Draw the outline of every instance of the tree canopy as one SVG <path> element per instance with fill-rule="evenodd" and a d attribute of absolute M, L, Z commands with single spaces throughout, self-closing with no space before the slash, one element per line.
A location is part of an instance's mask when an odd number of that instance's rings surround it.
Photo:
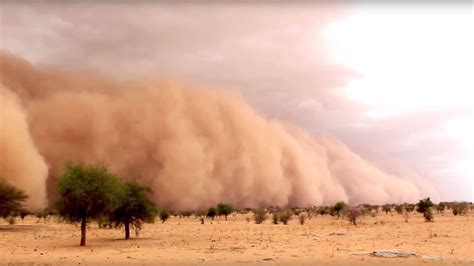
<path fill-rule="evenodd" d="M 130 225 L 134 226 L 136 230 L 140 230 L 143 222 L 153 223 L 158 212 L 156 205 L 150 200 L 149 195 L 151 192 L 150 188 L 141 184 L 135 179 L 123 183 L 123 193 L 121 193 L 117 207 L 115 208 L 110 217 L 110 221 L 114 223 L 116 227 L 124 225 L 125 229 L 125 239 L 130 239 Z"/>
<path fill-rule="evenodd" d="M 346 208 L 349 206 L 344 202 L 342 201 L 338 201 L 340 202 L 336 202 L 331 208 L 331 215 L 335 215 L 339 218 L 341 216 L 341 212 Z"/>
<path fill-rule="evenodd" d="M 119 201 L 119 197 L 123 190 L 121 182 L 112 174 L 108 170 L 104 165 L 100 164 L 87 165 L 80 163 L 68 162 L 65 166 L 59 179 L 56 187 L 57 197 L 55 204 L 58 214 L 68 222 L 81 222 L 81 246 L 85 245 L 86 241 L 86 225 L 90 220 L 95 219 L 106 213 L 111 213 Z"/>
<path fill-rule="evenodd" d="M 227 216 L 232 213 L 233 209 L 231 205 L 222 203 L 221 203 L 217 205 L 217 214 L 220 215 L 224 215 L 225 217 L 226 222 L 227 220 Z"/>
<path fill-rule="evenodd" d="M 23 209 L 23 203 L 28 197 L 25 192 L 8 183 L 2 182 L 0 180 L 0 216 L 5 218 L 9 216 L 14 213 L 20 213 Z"/>
<path fill-rule="evenodd" d="M 207 212 L 206 216 L 212 219 L 213 221 L 214 219 L 214 218 L 217 214 L 217 209 L 214 207 L 210 207 Z"/>

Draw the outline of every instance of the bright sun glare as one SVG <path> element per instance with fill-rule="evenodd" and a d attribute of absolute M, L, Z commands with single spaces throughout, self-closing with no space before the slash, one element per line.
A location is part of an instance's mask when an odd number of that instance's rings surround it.
<path fill-rule="evenodd" d="M 461 171 L 472 177 L 474 161 L 474 117 L 473 46 L 472 28 L 473 22 L 472 9 L 465 5 L 415 6 L 380 5 L 356 7 L 345 20 L 330 25 L 327 29 L 326 36 L 331 45 L 336 62 L 347 65 L 360 73 L 360 78 L 353 81 L 345 88 L 348 97 L 369 107 L 367 116 L 376 119 L 383 119 L 402 114 L 407 114 L 422 111 L 444 111 L 456 108 L 468 110 L 470 114 L 462 117 L 454 117 L 444 125 L 444 131 L 439 133 L 455 140 L 468 150 L 468 157 L 452 170 Z"/>

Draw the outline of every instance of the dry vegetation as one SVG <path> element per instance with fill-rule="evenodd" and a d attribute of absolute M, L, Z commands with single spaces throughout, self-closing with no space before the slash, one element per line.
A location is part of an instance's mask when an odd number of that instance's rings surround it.
<path fill-rule="evenodd" d="M 277 206 L 254 209 L 235 209 L 230 204 L 220 203 L 205 210 L 195 211 L 177 211 L 158 208 L 149 197 L 151 190 L 135 180 L 125 181 L 113 176 L 103 165 L 87 165 L 67 163 L 57 186 L 56 202 L 48 208 L 31 214 L 22 204 L 27 197 L 23 191 L 0 181 L 0 216 L 4 220 L 0 227 L 0 247 L 1 263 L 90 264 L 118 263 L 123 264 L 145 264 L 168 263 L 172 264 L 207 263 L 227 264 L 271 262 L 285 264 L 352 264 L 383 263 L 434 264 L 474 264 L 474 237 L 472 228 L 473 204 L 465 202 L 442 202 L 435 204 L 427 197 L 414 204 L 386 204 L 381 206 L 366 204 L 350 206 L 340 200 L 331 206 L 282 208 Z M 130 237 L 131 228 L 136 233 Z"/>
<path fill-rule="evenodd" d="M 144 224 L 140 234 L 129 240 L 123 240 L 123 231 L 118 229 L 100 228 L 95 222 L 88 225 L 88 242 L 86 247 L 79 247 L 80 228 L 76 225 L 58 222 L 55 216 L 50 215 L 45 219 L 30 215 L 21 220 L 18 216 L 15 225 L 9 225 L 5 219 L 0 226 L 0 251 L 2 262 L 21 263 L 19 262 L 92 264 L 103 263 L 133 263 L 144 264 L 167 263 L 173 264 L 192 263 L 217 263 L 222 264 L 272 262 L 276 263 L 311 264 L 317 262 L 332 264 L 362 264 L 371 263 L 444 265 L 449 264 L 474 264 L 474 239 L 472 227 L 473 212 L 469 210 L 462 215 L 453 216 L 452 205 L 442 213 L 434 213 L 434 222 L 425 222 L 422 214 L 415 212 L 408 213 L 409 221 L 405 222 L 406 211 L 401 214 L 394 212 L 385 213 L 381 208 L 372 207 L 373 213 L 362 206 L 357 207 L 361 214 L 357 219 L 357 226 L 352 225 L 349 220 L 329 215 L 318 215 L 320 208 L 313 208 L 303 211 L 297 211 L 299 215 L 295 215 L 293 210 L 261 209 L 254 211 L 238 210 L 229 215 L 226 222 L 224 216 L 204 219 L 205 223 L 201 225 L 202 214 L 187 212 L 175 213 L 164 223 Z M 382 258 L 371 256 L 367 253 L 382 249 L 395 249 L 415 252 L 416 256 L 408 258 Z M 274 213 L 293 214 L 286 226 L 281 223 L 273 224 L 271 218 Z M 300 224 L 299 216 L 311 217 Z M 260 222 L 262 217 L 268 218 L 260 224 L 255 224 L 254 217 Z"/>

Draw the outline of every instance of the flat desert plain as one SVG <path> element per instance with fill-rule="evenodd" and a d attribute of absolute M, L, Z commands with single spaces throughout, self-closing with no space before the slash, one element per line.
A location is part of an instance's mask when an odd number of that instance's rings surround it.
<path fill-rule="evenodd" d="M 23 221 L 18 219 L 16 225 L 9 225 L 2 219 L 0 227 L 0 264 L 21 265 L 75 264 L 73 265 L 124 264 L 155 265 L 160 264 L 206 264 L 240 265 L 265 264 L 286 265 L 290 264 L 303 265 L 362 265 L 369 264 L 449 265 L 453 264 L 474 265 L 473 212 L 465 216 L 442 215 L 436 214 L 434 222 L 424 222 L 420 214 L 411 214 L 407 224 L 402 215 L 379 213 L 376 217 L 366 216 L 360 218 L 357 226 L 350 225 L 347 220 L 326 216 L 314 217 L 301 226 L 295 217 L 286 225 L 271 223 L 271 216 L 262 224 L 255 224 L 252 219 L 248 224 L 246 218 L 252 214 L 232 214 L 226 222 L 222 219 L 213 221 L 207 220 L 203 226 L 197 218 L 182 218 L 172 217 L 164 223 L 146 224 L 137 237 L 134 232 L 131 240 L 123 240 L 124 231 L 117 229 L 100 229 L 95 222 L 89 225 L 87 236 L 87 247 L 79 247 L 80 229 L 75 225 L 59 223 L 52 218 L 45 222 L 38 222 L 36 217 L 28 217 Z M 414 252 L 415 256 L 404 258 L 388 258 L 372 256 L 371 251 L 390 249 Z"/>

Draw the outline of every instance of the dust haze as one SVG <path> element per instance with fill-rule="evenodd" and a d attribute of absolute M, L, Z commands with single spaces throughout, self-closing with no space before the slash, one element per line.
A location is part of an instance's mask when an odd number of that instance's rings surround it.
<path fill-rule="evenodd" d="M 176 209 L 194 209 L 205 208 L 220 202 L 227 202 L 239 207 L 253 207 L 269 205 L 288 206 L 303 206 L 327 204 L 342 200 L 355 204 L 362 203 L 412 202 L 420 198 L 424 180 L 415 182 L 405 177 L 386 173 L 352 151 L 340 141 L 328 135 L 313 136 L 294 126 L 259 114 L 237 96 L 168 79 L 151 77 L 130 81 L 116 80 L 92 71 L 61 71 L 50 67 L 34 65 L 5 52 L 0 57 L 1 82 L 0 179 L 5 180 L 25 190 L 29 196 L 28 206 L 35 208 L 44 207 L 51 198 L 54 184 L 65 161 L 72 160 L 88 163 L 102 162 L 122 178 L 138 177 L 153 189 L 153 198 L 159 206 Z"/>

